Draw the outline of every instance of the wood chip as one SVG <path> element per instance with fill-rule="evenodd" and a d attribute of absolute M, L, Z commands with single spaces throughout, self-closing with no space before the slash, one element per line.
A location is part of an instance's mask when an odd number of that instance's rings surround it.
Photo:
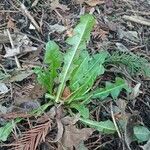
<path fill-rule="evenodd" d="M 148 26 L 150 26 L 150 20 L 142 17 L 140 16 L 130 16 L 124 15 L 122 18 L 126 20 L 140 24 Z"/>

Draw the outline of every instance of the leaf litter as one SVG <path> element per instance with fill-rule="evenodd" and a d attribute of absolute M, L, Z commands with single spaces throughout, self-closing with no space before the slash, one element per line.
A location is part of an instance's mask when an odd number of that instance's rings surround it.
<path fill-rule="evenodd" d="M 105 1 L 88 1 L 79 1 L 75 0 L 70 2 L 64 1 L 57 1 L 50 3 L 51 8 L 47 8 L 48 1 L 35 1 L 36 5 L 31 9 L 27 10 L 32 12 L 29 14 L 34 16 L 36 22 L 42 21 L 43 25 L 42 28 L 44 35 L 40 35 L 40 33 L 36 33 L 36 29 L 39 32 L 38 28 L 31 29 L 27 26 L 20 32 L 24 32 L 24 29 L 31 35 L 41 40 L 47 41 L 48 33 L 49 32 L 52 39 L 59 42 L 61 48 L 66 49 L 66 45 L 63 44 L 64 38 L 63 32 L 68 32 L 65 22 L 61 22 L 60 13 L 65 19 L 69 19 L 70 26 L 74 26 L 81 10 L 81 6 L 85 7 L 85 13 L 92 9 L 88 7 L 94 7 L 94 15 L 97 20 L 97 26 L 104 24 L 107 28 L 100 28 L 96 33 L 92 32 L 92 38 L 88 46 L 90 53 L 97 53 L 98 50 L 93 47 L 100 47 L 106 49 L 113 53 L 117 46 L 120 52 L 126 51 L 135 53 L 142 53 L 142 57 L 145 56 L 148 58 L 148 46 L 147 42 L 148 32 L 148 28 L 137 23 L 130 22 L 129 19 L 127 22 L 121 19 L 122 13 L 124 9 L 128 15 L 129 5 L 125 2 L 117 2 L 113 3 L 111 0 Z M 90 116 L 94 121 L 97 115 L 99 120 L 105 121 L 106 119 L 110 118 L 109 101 L 113 99 L 116 100 L 113 105 L 113 110 L 117 124 L 122 118 L 126 121 L 127 113 L 132 114 L 134 110 L 138 110 L 144 122 L 140 128 L 144 134 L 143 128 L 149 129 L 148 116 L 149 100 L 146 98 L 148 97 L 149 81 L 142 80 L 145 77 L 135 76 L 132 73 L 131 77 L 138 82 L 130 81 L 131 86 L 133 90 L 129 97 L 125 97 L 123 90 L 118 102 L 116 97 L 118 90 L 114 95 L 110 92 L 105 94 L 109 94 L 109 98 L 107 102 L 103 101 L 100 103 L 95 100 L 87 106 L 90 111 Z M 102 132 L 92 134 L 93 130 L 90 133 L 91 128 L 87 128 L 79 121 L 80 115 L 77 119 L 69 118 L 64 120 L 64 116 L 61 119 L 64 131 L 58 131 L 60 141 L 64 141 L 63 145 L 70 148 L 76 148 L 81 147 L 85 149 L 92 149 L 97 148 L 101 145 L 107 149 L 116 149 L 123 142 L 111 134 L 111 136 L 104 134 L 102 140 L 96 137 L 101 137 Z M 15 55 L 19 56 L 19 60 L 24 59 L 25 58 L 28 62 L 28 52 L 32 52 L 37 49 L 38 42 L 34 40 L 30 41 L 27 36 L 21 36 L 19 42 L 15 41 L 15 37 L 13 33 L 12 36 L 13 41 L 16 45 L 16 49 L 10 48 L 9 39 L 6 34 L 5 39 L 1 38 L 0 43 L 6 44 L 5 45 L 0 52 L 1 55 L 5 56 L 4 50 L 8 50 L 6 54 L 8 57 L 2 60 L 2 64 L 8 59 Z M 11 74 L 11 72 L 7 67 L 7 77 L 3 70 L 0 79 L 7 82 L 2 82 L 3 85 L 11 83 L 14 87 L 9 91 L 3 90 L 2 98 L 9 97 L 11 100 L 10 94 L 16 92 L 16 87 L 19 86 L 23 93 L 24 91 L 23 85 L 31 88 L 24 82 L 29 82 L 28 84 L 33 86 L 32 71 L 29 65 L 26 65 L 27 69 L 29 66 L 29 71 L 23 70 L 16 71 L 15 75 Z M 148 150 L 148 143 L 144 147 L 141 143 L 137 143 L 132 139 L 133 133 L 133 128 L 128 129 L 134 125 L 127 120 L 126 131 L 126 140 L 127 144 L 130 149 L 135 149 L 140 146 L 144 149 Z M 21 130 L 25 129 L 27 132 L 27 139 L 30 139 L 29 136 L 35 130 L 40 133 L 39 135 L 43 136 L 43 140 L 35 136 L 31 141 L 34 149 L 38 144 L 33 142 L 35 138 L 44 143 L 49 135 L 45 136 L 46 134 L 42 133 L 43 129 L 41 128 L 41 132 L 37 129 L 46 123 L 41 121 L 40 124 L 33 127 L 34 130 L 26 126 L 23 127 L 22 122 L 18 125 L 22 125 Z M 42 99 L 42 103 L 48 100 L 44 98 L 44 91 L 42 92 L 41 88 L 37 89 L 36 88 L 31 91 L 34 95 L 27 94 L 27 101 L 38 100 L 38 107 L 42 110 L 40 99 Z M 101 77 L 102 85 L 97 85 L 109 89 L 113 88 L 113 82 L 108 82 L 105 87 L 103 83 L 106 79 L 114 81 L 114 77 L 119 73 L 114 72 L 110 73 L 105 72 L 105 76 Z M 144 1 L 141 6 L 140 2 L 130 4 L 132 8 L 141 12 L 147 7 Z M 50 128 L 55 129 L 51 132 L 54 140 L 54 131 L 56 134 L 57 123 L 53 120 L 57 115 L 53 109 L 50 113 L 53 117 Z M 20 21 L 15 18 L 16 14 L 13 13 L 11 21 L 15 22 L 15 25 L 10 23 L 9 27 L 12 31 L 22 27 L 16 23 Z M 50 15 L 42 17 L 40 13 L 42 5 L 44 9 L 44 13 L 48 13 L 49 9 L 54 10 Z M 109 123 L 109 130 L 115 131 L 114 125 L 110 122 L 106 124 L 106 126 L 101 123 L 100 124 L 101 127 L 106 127 Z M 69 88 L 68 92 L 61 90 L 65 98 L 72 94 Z M 10 124 L 8 124 L 9 130 L 3 139 L 6 139 L 12 129 Z M 42 48 L 42 53 L 38 54 L 37 59 L 41 61 L 44 48 Z M 35 119 L 29 117 L 28 123 L 37 122 Z M 57 142 L 49 144 L 55 149 L 56 149 Z M 135 104 L 131 103 L 128 98 L 136 99 Z M 27 1 L 25 5 L 28 8 L 33 7 Z M 101 95 L 104 90 L 99 90 L 97 94 Z M 122 73 L 128 74 L 123 70 L 118 74 L 122 76 Z M 88 135 L 80 134 L 85 130 Z M 149 18 L 145 14 L 142 18 Z M 5 8 L 7 12 L 8 10 L 7 4 Z M 100 131 L 105 129 L 98 127 Z M 136 62 L 134 68 L 138 67 Z M 64 111 L 61 115 L 66 115 Z M 11 138 L 8 142 L 12 143 Z M 111 139 L 109 144 L 108 138 Z M 22 15 L 22 11 L 18 13 Z M 110 23 L 114 23 L 111 27 Z M 22 38 L 25 42 L 21 42 Z M 4 80 L 5 76 L 8 80 Z M 78 136 L 74 134 L 78 132 Z M 95 141 L 99 139 L 99 143 Z M 117 65 L 118 69 L 121 66 Z M 24 96 L 19 100 L 24 99 Z M 91 133 L 94 138 L 91 138 Z M 91 140 L 88 140 L 90 135 Z M 71 140 L 69 145 L 68 140 Z M 118 23 L 117 27 L 114 25 Z M 115 26 L 116 29 L 111 28 Z M 79 3 L 80 7 L 76 4 Z M 143 102 L 139 101 L 140 98 Z M 47 22 L 49 25 L 47 28 Z M 71 37 L 74 34 L 70 34 Z M 125 54 L 124 58 L 127 58 Z M 118 107 L 115 107 L 116 103 Z M 101 105 L 98 108 L 97 105 Z M 50 105 L 48 104 L 45 108 Z M 86 142 L 84 143 L 83 138 Z M 88 142 L 90 143 L 84 144 Z"/>

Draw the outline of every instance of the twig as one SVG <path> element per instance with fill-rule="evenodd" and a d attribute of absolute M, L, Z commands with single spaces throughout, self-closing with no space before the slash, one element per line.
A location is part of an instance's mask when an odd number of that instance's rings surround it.
<path fill-rule="evenodd" d="M 33 2 L 31 7 L 34 7 L 38 4 L 39 0 L 34 0 L 34 2 Z"/>
<path fill-rule="evenodd" d="M 149 16 L 150 14 L 150 12 L 145 12 L 132 10 L 129 10 L 129 12 L 131 12 L 142 15 Z"/>
<path fill-rule="evenodd" d="M 35 20 L 31 15 L 29 11 L 28 11 L 24 5 L 24 4 L 21 3 L 20 5 L 21 11 L 25 13 L 25 14 L 33 24 L 38 31 L 39 31 L 40 33 L 41 29 L 38 24 Z"/>
<path fill-rule="evenodd" d="M 110 105 L 111 109 L 111 116 L 114 124 L 117 132 L 120 139 L 122 139 L 122 137 L 116 122 L 114 115 L 112 105 L 112 101 Z"/>
<path fill-rule="evenodd" d="M 14 49 L 14 46 L 13 41 L 10 34 L 9 30 L 7 28 L 7 33 L 9 37 L 10 42 L 13 49 Z M 21 66 L 17 57 L 16 55 L 15 57 L 15 61 L 18 68 L 21 68 Z"/>
<path fill-rule="evenodd" d="M 122 18 L 126 20 L 140 24 L 148 26 L 150 26 L 150 20 L 147 19 L 140 16 L 130 16 L 124 15 Z"/>

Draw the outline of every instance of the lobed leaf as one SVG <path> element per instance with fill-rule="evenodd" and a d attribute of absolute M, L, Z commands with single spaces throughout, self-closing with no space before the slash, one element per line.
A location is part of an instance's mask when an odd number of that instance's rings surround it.
<path fill-rule="evenodd" d="M 66 82 L 69 78 L 72 72 L 73 68 L 73 64 L 74 60 L 76 60 L 79 56 L 81 51 L 85 49 L 86 49 L 86 44 L 89 40 L 90 36 L 90 33 L 94 25 L 95 21 L 92 15 L 88 14 L 86 15 L 85 15 L 80 18 L 80 22 L 75 28 L 73 32 L 74 34 L 73 36 L 68 38 L 66 42 L 72 47 L 69 49 L 64 57 L 64 64 L 62 72 L 60 75 L 60 80 L 59 78 L 60 84 L 61 85 L 59 85 L 56 97 L 56 102 L 58 102 L 59 98 L 60 98 L 66 83 Z"/>
<path fill-rule="evenodd" d="M 71 76 L 70 81 L 70 89 L 73 91 L 71 96 L 69 97 L 68 101 L 69 103 L 73 101 L 73 100 L 86 94 L 92 87 L 97 77 L 98 76 L 104 73 L 104 66 L 103 68 L 102 64 L 107 56 L 107 52 L 105 51 L 100 52 L 102 53 L 97 54 L 90 58 L 91 57 L 87 54 L 84 56 L 87 56 L 82 58 L 84 59 L 81 59 L 81 64 L 80 62 L 78 66 L 75 70 Z"/>
<path fill-rule="evenodd" d="M 62 53 L 59 50 L 59 46 L 53 41 L 49 41 L 46 45 L 46 50 L 44 58 L 44 62 L 49 65 L 49 68 L 43 68 L 45 69 L 38 68 L 38 67 L 34 69 L 34 70 L 37 75 L 37 79 L 40 84 L 52 94 L 52 90 L 54 85 L 54 81 L 57 76 L 58 78 L 58 70 L 60 67 L 62 63 L 63 59 Z"/>
<path fill-rule="evenodd" d="M 106 82 L 106 84 L 105 88 L 101 88 L 84 95 L 80 95 L 80 96 L 74 99 L 74 101 L 81 101 L 81 99 L 83 104 L 87 104 L 93 99 L 97 98 L 101 100 L 103 100 L 110 95 L 114 98 L 112 99 L 116 99 L 119 95 L 119 93 L 120 93 L 122 89 L 126 89 L 129 93 L 130 91 L 130 90 L 126 81 L 118 77 L 116 77 L 116 79 L 115 83 Z"/>
<path fill-rule="evenodd" d="M 99 122 L 87 119 L 80 118 L 80 121 L 89 126 L 96 129 L 97 130 L 104 133 L 108 134 L 112 134 L 116 132 L 116 129 L 112 121 L 109 120 L 105 121 L 101 121 Z"/>
<path fill-rule="evenodd" d="M 82 117 L 86 119 L 89 118 L 90 113 L 88 108 L 84 105 L 80 104 L 74 104 L 76 103 L 70 105 L 71 108 L 75 108 L 79 113 Z"/>
<path fill-rule="evenodd" d="M 41 84 L 44 88 L 50 92 L 50 94 L 52 94 L 52 90 L 54 82 L 51 75 L 51 71 L 47 68 L 44 69 L 37 67 L 33 69 L 35 70 L 34 71 L 37 76 L 37 80 L 39 84 Z"/>
<path fill-rule="evenodd" d="M 53 79 L 58 75 L 57 70 L 61 65 L 63 60 L 63 56 L 59 49 L 59 46 L 53 41 L 49 41 L 46 45 L 46 53 L 45 51 L 44 61 L 45 63 L 50 65 L 51 75 Z"/>
<path fill-rule="evenodd" d="M 113 99 L 116 99 L 123 88 L 124 89 L 129 90 L 129 88 L 126 81 L 118 77 L 117 77 L 115 81 L 115 83 L 106 82 L 106 87 L 104 88 L 98 89 L 94 92 L 93 93 L 92 99 L 93 98 L 98 98 L 103 99 L 110 95 L 111 95 Z"/>
<path fill-rule="evenodd" d="M 71 77 L 70 82 L 70 87 L 73 91 L 78 88 L 82 85 L 83 85 L 86 80 L 90 78 L 91 78 L 91 82 L 89 83 L 89 87 L 93 87 L 92 86 L 97 77 L 98 76 L 104 73 L 104 67 L 101 65 L 104 63 L 106 56 L 107 58 L 107 52 L 105 51 L 103 51 L 99 53 L 94 55 L 93 57 L 90 57 L 87 53 L 86 56 L 82 56 L 85 58 L 81 58 L 81 61 L 76 70 L 77 71 L 74 71 Z"/>

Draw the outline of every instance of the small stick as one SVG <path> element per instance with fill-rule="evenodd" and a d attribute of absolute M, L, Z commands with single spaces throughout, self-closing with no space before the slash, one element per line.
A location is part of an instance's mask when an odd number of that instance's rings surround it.
<path fill-rule="evenodd" d="M 35 20 L 31 15 L 29 11 L 26 9 L 25 5 L 21 3 L 20 6 L 21 11 L 25 13 L 25 14 L 30 20 L 38 31 L 40 32 L 41 30 L 40 26 L 38 24 Z"/>
<path fill-rule="evenodd" d="M 9 30 L 7 28 L 7 33 L 9 37 L 9 38 L 12 48 L 14 48 L 13 40 L 12 40 Z M 18 68 L 21 68 L 21 66 L 17 57 L 16 55 L 15 57 L 15 61 Z"/>
<path fill-rule="evenodd" d="M 112 119 L 118 134 L 119 138 L 122 139 L 122 137 L 116 122 L 113 111 L 112 104 L 112 102 L 110 105 L 111 109 L 111 113 Z"/>
<path fill-rule="evenodd" d="M 38 4 L 39 0 L 34 0 L 34 2 L 33 2 L 31 7 L 34 7 Z"/>
<path fill-rule="evenodd" d="M 122 18 L 126 20 L 140 24 L 148 26 L 150 26 L 150 20 L 144 18 L 140 16 L 130 16 L 124 15 Z"/>
<path fill-rule="evenodd" d="M 150 15 L 150 12 L 146 12 L 140 11 L 129 10 L 129 12 L 137 13 L 138 14 L 148 16 Z"/>

